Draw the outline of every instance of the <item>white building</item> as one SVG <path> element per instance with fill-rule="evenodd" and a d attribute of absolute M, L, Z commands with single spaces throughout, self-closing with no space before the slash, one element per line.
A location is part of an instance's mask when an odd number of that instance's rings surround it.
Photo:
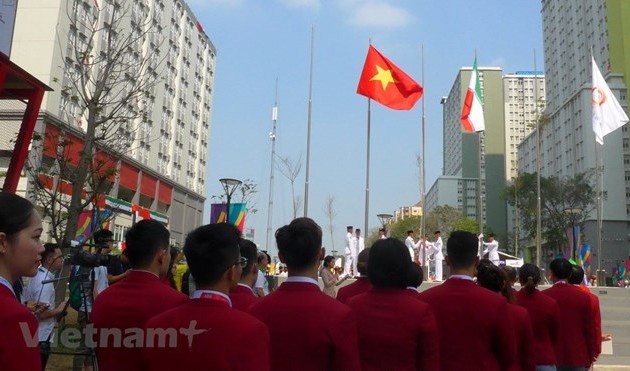
<path fill-rule="evenodd" d="M 627 112 L 626 88 L 630 65 L 624 54 L 629 52 L 624 46 L 630 42 L 630 35 L 622 29 L 630 25 L 630 8 L 625 0 L 586 0 L 582 1 L 542 0 L 542 7 L 547 106 L 545 113 L 550 121 L 540 129 L 541 165 L 541 176 L 572 177 L 596 168 L 595 154 L 596 144 L 592 128 L 591 51 L 609 86 Z M 610 269 L 607 263 L 627 257 L 630 252 L 628 241 L 628 221 L 630 214 L 630 159 L 628 130 L 626 126 L 605 137 L 602 149 L 603 179 L 603 190 L 606 196 L 603 202 L 602 251 L 601 258 L 602 268 Z M 536 135 L 530 134 L 519 147 L 519 172 L 536 173 Z M 583 242 L 596 246 L 596 214 L 594 211 L 587 220 Z M 593 264 L 598 260 L 596 255 Z"/>
<path fill-rule="evenodd" d="M 116 40 L 128 35 L 138 38 L 130 46 L 133 52 L 128 56 L 130 79 L 135 79 L 134 72 L 144 72 L 152 75 L 157 81 L 145 98 L 128 103 L 146 109 L 148 116 L 125 122 L 128 148 L 117 164 L 118 174 L 108 195 L 111 203 L 135 205 L 157 219 L 167 223 L 175 243 L 182 243 L 186 233 L 202 223 L 209 136 L 210 132 L 216 52 L 215 48 L 190 9 L 183 0 L 151 0 L 137 1 L 107 0 L 19 0 L 11 60 L 56 90 L 45 94 L 37 130 L 43 134 L 54 135 L 61 127 L 82 143 L 81 136 L 85 128 L 85 115 L 72 90 L 61 88 L 79 72 L 69 61 L 76 46 L 91 46 L 91 55 L 100 55 L 109 39 Z M 100 37 L 90 38 L 89 24 L 106 27 L 114 12 L 125 15 L 120 28 L 109 33 L 99 33 Z M 134 219 L 130 212 L 119 212 L 110 225 L 119 241 Z M 78 22 L 72 23 L 68 14 L 77 11 Z M 47 153 L 42 151 L 45 162 Z"/>

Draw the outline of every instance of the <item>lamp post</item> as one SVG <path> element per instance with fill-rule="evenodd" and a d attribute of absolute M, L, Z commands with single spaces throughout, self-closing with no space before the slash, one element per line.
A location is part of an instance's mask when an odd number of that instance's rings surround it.
<path fill-rule="evenodd" d="M 377 216 L 381 224 L 382 228 L 386 229 L 386 233 L 387 231 L 386 226 L 390 223 L 393 216 L 392 214 L 380 213 L 382 214 L 377 214 Z"/>
<path fill-rule="evenodd" d="M 224 190 L 227 197 L 226 222 L 224 222 L 229 223 L 229 213 L 231 198 L 233 194 L 236 190 L 242 183 L 242 181 L 236 179 L 228 178 L 221 178 L 219 180 L 222 185 Z"/>

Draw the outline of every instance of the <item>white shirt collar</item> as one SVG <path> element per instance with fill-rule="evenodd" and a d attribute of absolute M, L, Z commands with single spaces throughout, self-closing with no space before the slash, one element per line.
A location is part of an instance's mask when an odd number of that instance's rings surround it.
<path fill-rule="evenodd" d="M 190 298 L 194 299 L 198 299 L 205 293 L 220 296 L 226 299 L 230 307 L 232 307 L 232 303 L 231 300 L 228 295 L 225 294 L 214 290 L 195 290 Z"/>
<path fill-rule="evenodd" d="M 256 295 L 254 291 L 250 286 L 239 282 L 238 284 L 237 282 L 237 286 L 240 286 L 245 287 L 251 291 L 252 293 L 252 294 Z"/>
<path fill-rule="evenodd" d="M 285 282 L 293 282 L 310 283 L 315 285 L 319 287 L 319 285 L 318 281 L 313 279 L 309 277 L 301 276 L 290 276 L 289 278 L 288 276 Z"/>
<path fill-rule="evenodd" d="M 473 277 L 467 275 L 463 275 L 455 274 L 456 275 L 451 275 L 450 274 L 449 279 L 460 279 L 465 280 L 474 281 Z"/>
<path fill-rule="evenodd" d="M 405 288 L 408 290 L 415 291 L 417 291 L 417 288 L 410 286 L 409 286 Z"/>
<path fill-rule="evenodd" d="M 13 294 L 15 297 L 15 291 L 14 293 L 13 287 L 10 283 L 5 277 L 1 276 L 0 277 L 0 284 L 1 284 L 7 287 Z"/>
<path fill-rule="evenodd" d="M 554 283 L 553 284 L 553 285 L 560 284 L 566 284 L 568 283 L 567 280 L 560 280 Z"/>

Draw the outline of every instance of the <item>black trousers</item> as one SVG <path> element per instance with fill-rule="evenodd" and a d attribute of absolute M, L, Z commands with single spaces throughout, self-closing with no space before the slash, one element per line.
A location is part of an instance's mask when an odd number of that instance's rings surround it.
<path fill-rule="evenodd" d="M 41 341 L 40 343 L 39 341 L 40 353 L 42 367 L 42 371 L 45 371 L 47 362 L 49 357 L 51 348 L 50 343 L 49 341 Z"/>

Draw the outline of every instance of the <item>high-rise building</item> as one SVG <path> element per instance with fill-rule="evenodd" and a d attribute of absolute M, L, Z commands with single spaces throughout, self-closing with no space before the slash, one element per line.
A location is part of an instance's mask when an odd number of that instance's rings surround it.
<path fill-rule="evenodd" d="M 68 83 L 73 80 L 89 84 L 89 78 L 80 81 L 81 66 L 76 63 L 91 63 L 96 56 L 103 57 L 108 50 L 106 45 L 128 39 L 125 69 L 108 72 L 125 74 L 131 84 L 145 74 L 153 80 L 146 93 L 126 103 L 132 109 L 140 107 L 146 114 L 141 117 L 133 117 L 118 125 L 117 129 L 125 148 L 116 165 L 117 173 L 105 204 L 117 211 L 109 226 L 121 241 L 125 231 L 137 217 L 157 219 L 167 223 L 175 243 L 182 243 L 186 233 L 202 223 L 208 147 L 211 122 L 216 49 L 184 0 L 149 0 L 139 1 L 101 0 L 19 0 L 11 59 L 55 90 L 46 94 L 42 105 L 37 131 L 47 137 L 56 135 L 61 130 L 81 149 L 86 128 L 86 111 L 75 90 L 82 86 Z M 44 148 L 38 155 L 43 162 L 54 162 L 54 150 Z M 107 94 L 125 94 L 125 86 Z M 111 24 L 116 17 L 122 17 L 116 29 Z M 82 49 L 90 52 L 78 57 L 76 51 Z M 92 31 L 99 28 L 108 29 L 107 33 Z M 60 179 L 50 179 L 49 184 L 55 184 Z M 105 73 L 97 68 L 90 73 Z M 109 148 L 100 148 L 104 154 Z"/>
<path fill-rule="evenodd" d="M 481 172 L 482 186 L 482 213 L 484 225 L 492 229 L 500 241 L 505 241 L 507 230 L 506 202 L 499 197 L 505 186 L 505 131 L 502 69 L 497 67 L 478 67 L 481 86 L 486 131 L 481 134 L 481 142 L 476 134 L 463 131 L 460 117 L 472 70 L 469 66 L 460 70 L 447 97 L 442 99 L 443 109 L 443 176 L 438 178 L 427 194 L 427 214 L 435 207 L 456 201 L 452 206 L 461 210 L 464 216 L 478 220 L 480 211 L 477 193 L 479 175 Z M 456 190 L 458 194 L 445 197 L 440 185 Z M 481 143 L 481 155 L 479 149 Z"/>
<path fill-rule="evenodd" d="M 572 177 L 578 174 L 596 170 L 596 144 L 592 126 L 591 55 L 593 55 L 609 86 L 627 112 L 626 100 L 630 61 L 626 56 L 630 42 L 630 33 L 622 31 L 630 26 L 630 2 L 623 0 L 588 0 L 580 1 L 542 0 L 543 31 L 547 106 L 545 113 L 547 123 L 540 128 L 540 163 L 542 176 Z M 602 249 L 601 257 L 595 257 L 606 269 L 610 262 L 627 257 L 630 252 L 628 247 L 630 206 L 630 154 L 628 128 L 624 127 L 605 137 L 601 153 L 604 198 L 603 203 Z M 519 147 L 519 171 L 531 173 L 536 172 L 536 135 L 529 135 Z M 596 215 L 594 210 L 588 217 L 585 227 L 583 242 L 592 245 L 594 249 L 597 242 Z"/>

